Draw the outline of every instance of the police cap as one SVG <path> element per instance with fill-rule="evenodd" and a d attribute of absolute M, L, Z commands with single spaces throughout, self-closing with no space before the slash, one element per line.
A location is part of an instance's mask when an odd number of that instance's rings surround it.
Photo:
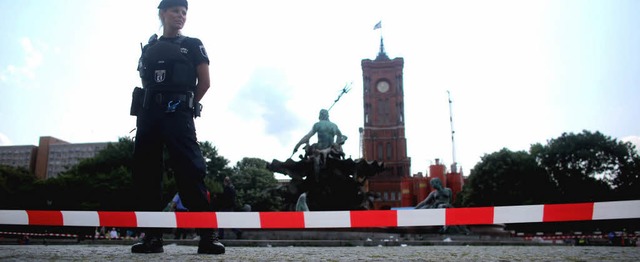
<path fill-rule="evenodd" d="M 159 9 L 164 9 L 177 6 L 183 6 L 188 9 L 188 4 L 187 0 L 162 0 L 159 5 L 158 8 Z"/>

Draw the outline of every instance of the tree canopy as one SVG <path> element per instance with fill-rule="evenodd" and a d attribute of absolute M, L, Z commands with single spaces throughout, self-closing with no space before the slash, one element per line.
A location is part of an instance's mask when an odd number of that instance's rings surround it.
<path fill-rule="evenodd" d="M 465 206 L 492 206 L 537 204 L 548 203 L 556 197 L 555 189 L 550 179 L 545 170 L 537 165 L 535 158 L 526 152 L 522 151 L 514 152 L 505 148 L 497 152 L 483 156 L 480 161 L 474 168 L 462 193 L 463 198 L 462 203 Z"/>
<path fill-rule="evenodd" d="M 95 157 L 82 160 L 76 165 L 56 177 L 45 180 L 41 197 L 47 200 L 53 209 L 64 210 L 132 210 L 131 199 L 131 178 L 130 169 L 133 158 L 133 141 L 128 138 L 120 138 L 117 143 L 109 143 L 106 148 L 99 152 Z"/>
<path fill-rule="evenodd" d="M 478 164 L 473 168 L 462 193 L 463 198 L 461 202 L 465 206 L 482 206 L 545 203 L 568 203 L 636 199 L 640 198 L 640 158 L 636 149 L 631 143 L 624 143 L 598 132 L 585 131 L 579 134 L 565 133 L 559 137 L 548 141 L 546 145 L 533 144 L 528 152 L 521 151 L 515 152 L 506 149 L 483 156 Z"/>
<path fill-rule="evenodd" d="M 23 168 L 16 168 L 8 166 L 0 165 L 0 208 L 9 209 L 21 209 L 34 206 L 36 201 L 33 195 L 35 191 L 35 184 L 36 178 L 34 174 L 30 174 L 29 171 Z"/>
<path fill-rule="evenodd" d="M 53 178 L 37 181 L 33 175 L 27 172 L 8 168 L 0 168 L 0 194 L 11 197 L 12 201 L 0 201 L 0 207 L 5 208 L 17 205 L 22 208 L 68 210 L 133 210 L 133 205 L 131 200 L 133 193 L 131 174 L 131 169 L 133 157 L 134 142 L 132 138 L 121 138 L 115 143 L 110 143 L 94 157 L 82 160 L 75 166 Z M 226 174 L 231 174 L 231 168 L 225 166 L 230 162 L 217 154 L 217 149 L 208 142 L 202 142 L 200 146 L 207 165 L 207 175 L 205 179 L 205 183 L 211 192 L 221 191 L 221 178 Z M 163 199 L 168 202 L 176 192 L 175 182 L 172 170 L 168 164 L 164 169 L 163 180 Z M 1 190 L 5 184 L 8 190 Z M 165 159 L 170 157 L 165 153 Z"/>
<path fill-rule="evenodd" d="M 622 142 L 598 132 L 590 132 L 586 130 L 578 134 L 564 133 L 558 138 L 549 140 L 545 147 L 538 144 L 532 146 L 531 153 L 552 178 L 561 192 L 566 202 L 574 202 L 604 201 L 618 199 L 622 196 L 629 198 L 635 198 L 640 197 L 639 182 L 639 169 L 640 157 L 632 144 Z"/>
<path fill-rule="evenodd" d="M 252 211 L 279 211 L 282 207 L 282 198 L 277 190 L 278 182 L 273 173 L 267 169 L 267 161 L 257 158 L 245 158 L 235 164 L 231 178 L 236 188 L 238 201 L 241 204 L 248 204 L 252 207 Z"/>

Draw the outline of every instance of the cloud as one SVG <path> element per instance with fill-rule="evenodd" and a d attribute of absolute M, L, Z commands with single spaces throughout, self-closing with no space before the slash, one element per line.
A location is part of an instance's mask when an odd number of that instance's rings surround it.
<path fill-rule="evenodd" d="M 285 76 L 283 72 L 274 68 L 258 68 L 251 75 L 248 82 L 240 91 L 232 103 L 231 107 L 235 113 L 240 115 L 244 118 L 253 119 L 259 119 L 264 123 L 266 134 L 276 137 L 280 142 L 287 143 L 291 138 L 291 131 L 302 124 L 298 116 L 291 110 L 287 106 L 292 96 L 292 89 L 288 84 Z"/>
<path fill-rule="evenodd" d="M 36 77 L 36 71 L 43 63 L 44 58 L 41 50 L 35 47 L 30 38 L 24 37 L 20 41 L 21 48 L 24 53 L 24 60 L 20 65 L 10 64 L 2 71 L 0 73 L 0 80 L 3 82 L 14 81 L 21 84 L 23 80 L 34 80 Z M 41 49 L 46 49 L 46 46 L 40 45 Z"/>
<path fill-rule="evenodd" d="M 14 144 L 11 141 L 5 134 L 1 133 L 0 134 L 0 146 L 8 146 Z"/>
<path fill-rule="evenodd" d="M 621 140 L 625 142 L 629 142 L 636 146 L 636 151 L 640 153 L 640 136 L 628 136 L 621 139 Z"/>

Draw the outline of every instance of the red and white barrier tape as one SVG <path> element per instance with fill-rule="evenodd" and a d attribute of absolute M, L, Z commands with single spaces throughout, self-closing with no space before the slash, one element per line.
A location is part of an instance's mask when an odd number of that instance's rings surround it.
<path fill-rule="evenodd" d="M 55 233 L 41 233 L 19 232 L 6 232 L 0 231 L 0 237 L 3 236 L 7 235 L 16 236 L 22 236 L 39 237 L 41 238 L 46 237 L 69 238 L 77 238 L 82 235 L 73 234 Z M 119 240 L 126 239 L 120 236 L 113 238 L 109 236 L 101 235 L 84 235 L 84 238 L 89 239 L 98 239 L 115 240 Z"/>
<path fill-rule="evenodd" d="M 1 232 L 0 230 L 0 235 L 15 235 L 26 236 L 45 237 L 61 237 L 76 238 L 79 236 L 76 234 L 72 234 L 52 233 L 38 233 L 18 232 Z"/>
<path fill-rule="evenodd" d="M 640 200 L 560 204 L 483 207 L 435 209 L 346 211 L 277 212 L 155 212 L 119 211 L 51 211 L 29 210 L 0 210 L 0 224 L 13 225 L 76 226 L 96 227 L 101 226 L 113 227 L 170 228 L 255 228 L 263 229 L 302 228 L 347 228 L 392 227 L 470 225 L 575 221 L 640 218 Z"/>
<path fill-rule="evenodd" d="M 603 239 L 608 237 L 605 235 L 569 235 L 553 236 L 545 235 L 543 236 L 528 236 L 523 239 L 528 240 L 538 239 L 549 240 L 557 240 L 576 239 Z"/>

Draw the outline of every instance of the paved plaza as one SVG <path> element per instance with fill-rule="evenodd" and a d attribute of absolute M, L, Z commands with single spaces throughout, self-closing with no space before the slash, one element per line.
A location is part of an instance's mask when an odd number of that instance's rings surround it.
<path fill-rule="evenodd" d="M 586 246 L 406 246 L 330 247 L 227 247 L 227 253 L 222 255 L 197 255 L 195 246 L 171 244 L 165 246 L 165 252 L 161 254 L 131 254 L 129 245 L 87 245 L 79 244 L 77 245 L 0 245 L 0 261 L 155 261 L 201 261 L 205 259 L 215 261 L 640 261 L 640 248 L 636 247 Z"/>

